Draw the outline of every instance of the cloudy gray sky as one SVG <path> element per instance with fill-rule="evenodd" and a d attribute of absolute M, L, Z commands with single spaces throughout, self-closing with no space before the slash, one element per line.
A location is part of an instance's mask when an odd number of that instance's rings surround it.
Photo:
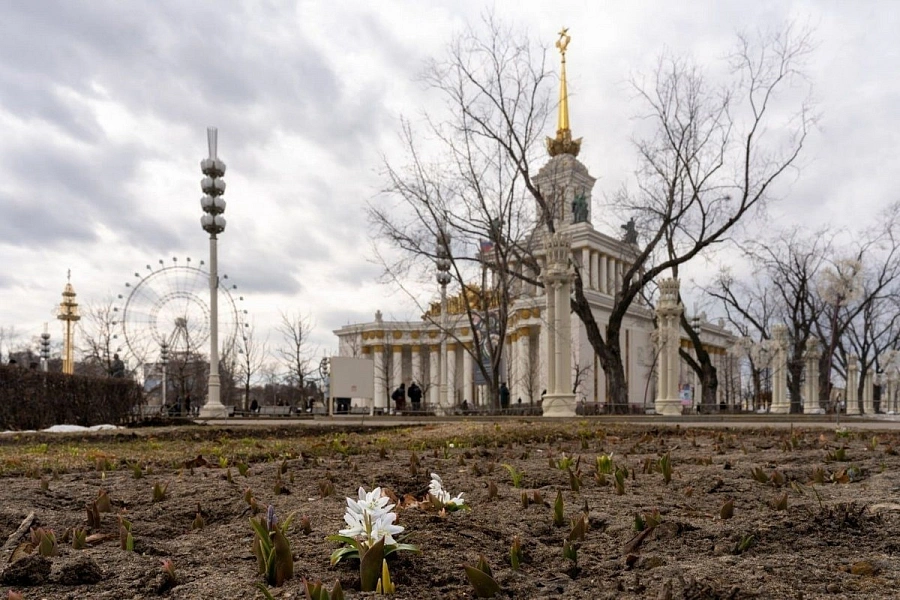
<path fill-rule="evenodd" d="M 128 293 L 124 284 L 160 260 L 206 259 L 209 239 L 199 226 L 199 160 L 206 155 L 205 127 L 218 126 L 220 155 L 227 163 L 228 228 L 220 239 L 220 268 L 236 285 L 257 328 L 266 332 L 278 319 L 279 311 L 302 311 L 316 322 L 315 340 L 326 352 L 337 345 L 330 331 L 351 321 L 370 320 L 377 308 L 395 319 L 416 316 L 410 300 L 377 283 L 379 269 L 372 261 L 364 208 L 380 191 L 382 156 L 403 158 L 397 135 L 401 114 L 414 120 L 441 103 L 417 78 L 427 58 L 440 57 L 451 36 L 491 6 L 499 17 L 527 28 L 532 36 L 552 46 L 561 25 L 570 27 L 569 67 L 572 129 L 585 140 L 580 158 L 598 179 L 594 197 L 611 195 L 630 178 L 637 159 L 630 141 L 636 124 L 628 78 L 650 71 L 662 50 L 691 54 L 702 65 L 725 55 L 739 30 L 777 28 L 791 18 L 814 29 L 817 46 L 808 71 L 821 117 L 798 171 L 780 191 L 770 219 L 787 226 L 863 221 L 896 198 L 900 128 L 900 8 L 894 1 L 854 1 L 565 2 L 385 1 L 134 1 L 42 2 L 0 3 L 0 326 L 14 326 L 26 339 L 39 333 L 47 320 L 56 339 L 60 330 L 52 315 L 69 270 L 82 303 Z"/>

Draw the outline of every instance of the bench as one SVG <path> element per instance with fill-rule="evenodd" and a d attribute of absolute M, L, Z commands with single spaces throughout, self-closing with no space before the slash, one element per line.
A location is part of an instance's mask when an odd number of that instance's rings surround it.
<path fill-rule="evenodd" d="M 131 416 L 138 418 L 143 418 L 165 416 L 165 414 L 162 406 L 158 405 L 151 405 L 143 404 L 134 406 L 131 410 Z"/>
<path fill-rule="evenodd" d="M 292 407 L 288 406 L 261 406 L 256 414 L 259 416 L 291 416 Z"/>

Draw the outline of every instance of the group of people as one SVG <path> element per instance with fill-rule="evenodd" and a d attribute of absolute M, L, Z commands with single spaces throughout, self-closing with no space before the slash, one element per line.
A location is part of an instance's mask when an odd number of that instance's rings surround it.
<path fill-rule="evenodd" d="M 395 402 L 396 412 L 401 413 L 406 409 L 406 399 L 409 398 L 411 405 L 411 410 L 415 413 L 421 412 L 422 389 L 413 381 L 407 390 L 405 383 L 401 383 L 397 389 L 395 389 L 390 398 Z"/>
<path fill-rule="evenodd" d="M 409 398 L 412 412 L 419 413 L 421 409 L 422 389 L 413 381 L 407 389 L 403 382 L 392 393 L 391 398 L 395 405 L 396 413 L 402 413 L 406 408 L 406 399 Z M 510 391 L 506 383 L 504 382 L 500 384 L 499 393 L 500 406 L 502 410 L 506 410 L 510 408 Z M 468 400 L 464 398 L 462 406 L 463 411 L 468 410 Z M 518 402 L 521 404 L 521 397 Z"/>

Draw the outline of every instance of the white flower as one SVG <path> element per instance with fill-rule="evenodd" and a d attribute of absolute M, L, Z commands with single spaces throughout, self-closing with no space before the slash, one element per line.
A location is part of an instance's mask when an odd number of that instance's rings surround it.
<path fill-rule="evenodd" d="M 352 512 L 348 509 L 344 516 L 345 521 L 349 527 L 339 531 L 339 535 L 355 538 L 367 536 L 363 515 Z"/>
<path fill-rule="evenodd" d="M 348 509 L 354 513 L 363 514 L 367 513 L 371 514 L 378 515 L 391 511 L 395 505 L 388 504 L 390 500 L 388 496 L 384 495 L 381 488 L 377 487 L 367 494 L 362 486 L 358 491 L 358 500 L 347 497 Z"/>
<path fill-rule="evenodd" d="M 397 543 L 392 536 L 403 532 L 404 527 L 394 524 L 396 514 L 391 512 L 395 505 L 389 503 L 389 498 L 384 495 L 380 487 L 367 494 L 361 486 L 358 491 L 358 499 L 347 498 L 347 508 L 344 516 L 344 520 L 348 527 L 339 531 L 339 535 L 355 538 L 368 548 L 383 537 L 386 545 L 392 545 Z"/>
<path fill-rule="evenodd" d="M 369 534 L 369 545 L 374 544 L 383 537 L 386 545 L 393 545 L 397 543 L 392 536 L 400 534 L 405 528 L 394 524 L 397 515 L 391 511 L 377 518 L 372 525 L 371 531 Z"/>
<path fill-rule="evenodd" d="M 443 507 L 448 507 L 452 509 L 464 508 L 465 504 L 462 493 L 453 498 L 450 493 L 443 489 L 443 482 L 439 475 L 435 473 L 431 473 L 432 480 L 429 484 L 429 495 L 438 503 Z"/>

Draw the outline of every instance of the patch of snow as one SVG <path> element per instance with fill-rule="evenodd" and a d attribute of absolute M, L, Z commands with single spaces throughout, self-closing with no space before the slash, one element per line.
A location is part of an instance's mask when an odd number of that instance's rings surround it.
<path fill-rule="evenodd" d="M 89 431 L 94 431 L 113 430 L 121 428 L 114 425 L 108 424 L 102 424 L 89 427 L 74 425 L 55 425 L 45 429 L 41 432 L 58 433 L 82 432 Z M 0 432 L 0 434 L 9 434 L 32 433 L 36 430 L 21 430 L 19 431 L 6 431 Z"/>

